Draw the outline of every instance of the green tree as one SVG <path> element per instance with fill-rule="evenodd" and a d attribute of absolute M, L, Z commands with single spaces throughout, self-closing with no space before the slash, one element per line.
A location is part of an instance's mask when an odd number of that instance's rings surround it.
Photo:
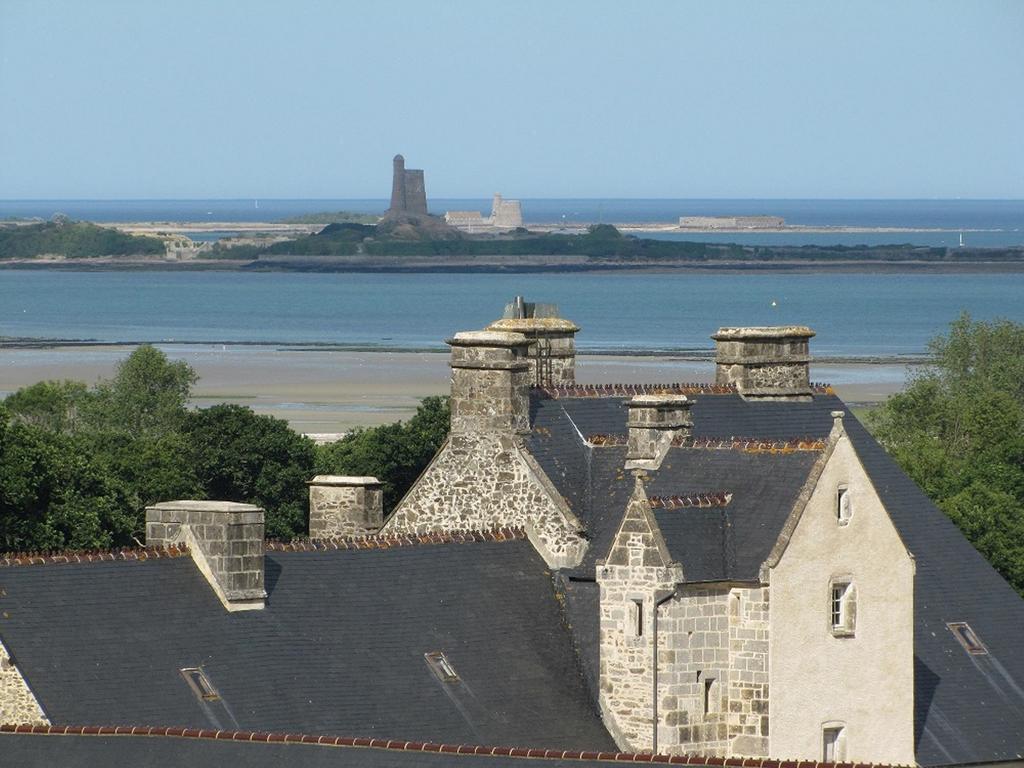
<path fill-rule="evenodd" d="M 21 389 L 11 394 L 4 403 L 13 417 L 20 422 L 40 427 L 51 432 L 69 434 L 75 432 L 81 426 L 83 405 L 87 410 L 91 394 L 84 382 L 65 380 L 63 381 L 43 381 Z"/>
<path fill-rule="evenodd" d="M 255 414 L 251 409 L 231 404 L 222 404 L 188 414 L 183 433 L 189 448 L 193 470 L 205 498 L 252 503 L 263 507 L 266 513 L 265 529 L 268 537 L 290 539 L 302 534 L 308 529 L 308 490 L 306 484 L 313 474 L 314 454 L 312 441 L 290 429 L 286 421 L 267 416 Z"/>
<path fill-rule="evenodd" d="M 423 400 L 412 418 L 406 422 L 353 431 L 339 441 L 317 448 L 317 473 L 351 475 L 372 475 L 381 479 L 385 511 L 390 511 L 413 484 L 439 449 L 447 436 L 450 420 L 449 402 L 447 397 L 428 397 Z"/>
<path fill-rule="evenodd" d="M 906 390 L 892 397 L 868 416 L 869 427 L 894 458 L 956 524 L 968 539 L 1019 592 L 1024 595 L 1024 326 L 1007 321 L 975 322 L 965 313 L 952 323 L 949 334 L 932 340 L 928 346 L 934 361 L 915 375 Z"/>

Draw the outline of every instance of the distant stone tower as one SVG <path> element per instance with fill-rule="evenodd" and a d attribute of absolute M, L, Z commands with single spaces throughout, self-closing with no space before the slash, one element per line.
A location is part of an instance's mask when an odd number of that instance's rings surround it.
<path fill-rule="evenodd" d="M 389 213 L 399 214 L 406 213 L 427 215 L 424 175 L 423 170 L 406 170 L 404 157 L 399 153 L 393 160 L 393 183 L 391 201 Z"/>

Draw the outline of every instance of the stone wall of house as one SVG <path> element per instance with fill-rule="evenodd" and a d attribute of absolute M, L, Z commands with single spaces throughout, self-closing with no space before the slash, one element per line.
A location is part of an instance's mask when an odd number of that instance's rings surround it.
<path fill-rule="evenodd" d="M 443 531 L 487 530 L 499 527 L 520 527 L 525 529 L 530 540 L 550 567 L 573 567 L 582 559 L 586 543 L 581 535 L 582 527 L 515 435 L 495 432 L 457 432 L 453 430 L 443 447 L 382 528 L 384 534 Z"/>
<path fill-rule="evenodd" d="M 4 645 L 0 641 L 0 724 L 32 724 L 49 725 L 49 720 L 45 715 Z"/>
<path fill-rule="evenodd" d="M 730 596 L 729 647 L 730 655 L 730 668 L 728 698 L 728 730 L 731 741 L 730 753 L 734 755 L 757 756 L 768 756 L 769 714 L 769 588 L 765 586 L 732 589 Z"/>

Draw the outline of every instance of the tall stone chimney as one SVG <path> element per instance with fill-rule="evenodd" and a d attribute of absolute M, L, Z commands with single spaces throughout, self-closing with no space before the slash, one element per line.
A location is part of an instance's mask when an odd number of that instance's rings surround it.
<path fill-rule="evenodd" d="M 451 433 L 496 432 L 511 434 L 526 434 L 529 430 L 529 403 L 530 367 L 527 361 L 528 340 L 521 333 L 489 331 L 460 332 L 446 342 L 451 348 L 452 385 L 451 390 Z"/>
<path fill-rule="evenodd" d="M 576 352 L 574 336 L 581 329 L 572 322 L 559 316 L 557 304 L 526 303 L 520 295 L 505 307 L 503 318 L 490 324 L 488 330 L 519 333 L 525 336 L 529 343 L 527 359 L 530 366 L 531 384 L 537 386 L 569 386 L 575 384 L 575 360 Z"/>
<path fill-rule="evenodd" d="M 626 469 L 655 469 L 659 468 L 675 438 L 688 438 L 692 433 L 693 423 L 690 412 L 693 402 L 684 395 L 674 394 L 635 395 L 627 404 L 628 410 L 627 425 L 628 429 Z"/>
<path fill-rule="evenodd" d="M 790 401 L 805 401 L 813 398 L 809 378 L 809 340 L 816 332 L 805 326 L 777 326 L 773 327 L 722 327 L 711 338 L 716 342 L 716 384 L 737 386 L 738 393 L 746 399 Z"/>
<path fill-rule="evenodd" d="M 160 503 L 146 508 L 146 546 L 187 545 L 193 560 L 227 610 L 232 611 L 262 609 L 265 603 L 264 576 L 264 510 L 254 505 L 222 501 L 180 500 Z"/>
<path fill-rule="evenodd" d="M 383 514 L 381 481 L 374 477 L 319 475 L 309 482 L 310 498 L 309 535 L 311 539 L 323 539 L 372 535 L 377 533 L 382 526 Z"/>

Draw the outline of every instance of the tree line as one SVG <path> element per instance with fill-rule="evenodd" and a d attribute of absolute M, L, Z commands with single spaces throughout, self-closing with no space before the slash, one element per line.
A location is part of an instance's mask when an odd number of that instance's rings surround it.
<path fill-rule="evenodd" d="M 382 480 L 387 505 L 394 505 L 440 446 L 447 432 L 448 410 L 446 398 L 426 398 L 409 422 L 353 431 L 337 443 L 320 447 L 291 429 L 286 421 L 254 413 L 250 408 L 226 403 L 195 411 L 187 406 L 197 375 L 185 362 L 171 362 L 160 350 L 144 344 L 120 363 L 113 377 L 91 387 L 80 381 L 45 381 L 14 392 L 0 404 L 0 549 L 7 551 L 44 551 L 132 546 L 144 543 L 144 510 L 147 505 L 173 499 L 215 499 L 255 503 L 266 509 L 266 535 L 273 538 L 290 539 L 305 535 L 308 529 L 308 482 L 315 473 L 377 475 Z"/>

